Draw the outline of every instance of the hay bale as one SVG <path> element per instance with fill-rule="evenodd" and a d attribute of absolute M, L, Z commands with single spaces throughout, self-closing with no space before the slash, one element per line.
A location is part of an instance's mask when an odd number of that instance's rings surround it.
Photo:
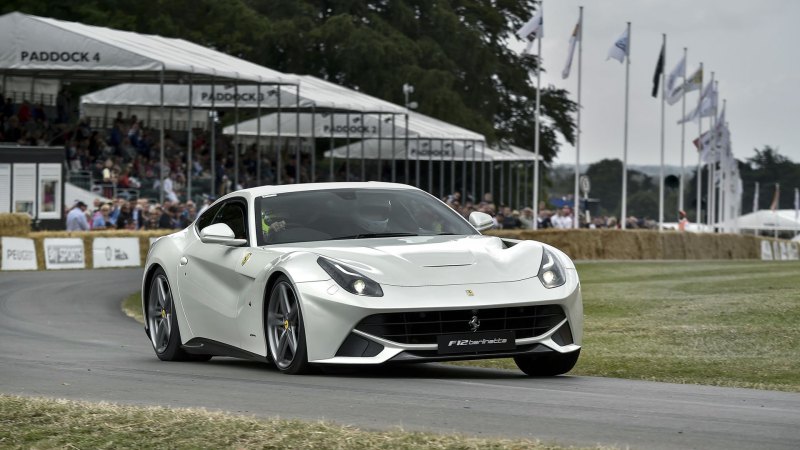
<path fill-rule="evenodd" d="M 135 237 L 139 239 L 140 251 L 140 265 L 143 266 L 149 249 L 149 239 L 152 237 L 160 237 L 174 232 L 176 230 L 146 230 L 142 231 L 120 230 L 103 230 L 101 231 L 81 231 L 77 232 L 57 231 L 46 231 L 30 233 L 30 237 L 34 239 L 37 255 L 37 259 L 41 268 L 45 269 L 44 262 L 45 257 L 43 243 L 45 238 L 78 238 L 83 240 L 86 268 L 93 268 L 93 263 L 92 244 L 95 237 L 119 238 L 124 237 Z"/>
<path fill-rule="evenodd" d="M 31 222 L 31 218 L 28 214 L 20 213 L 0 213 L 0 236 L 26 237 L 30 232 Z"/>

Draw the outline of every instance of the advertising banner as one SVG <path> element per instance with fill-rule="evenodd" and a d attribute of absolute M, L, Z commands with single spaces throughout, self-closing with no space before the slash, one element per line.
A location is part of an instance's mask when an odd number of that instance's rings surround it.
<path fill-rule="evenodd" d="M 2 237 L 0 241 L 0 246 L 2 246 L 2 263 L 0 270 L 6 271 L 11 270 L 38 270 L 35 248 L 33 240 L 26 238 Z"/>
<path fill-rule="evenodd" d="M 81 269 L 85 268 L 85 258 L 83 240 L 76 238 L 44 238 L 45 265 L 46 269 Z"/>
<path fill-rule="evenodd" d="M 93 268 L 118 267 L 136 267 L 140 266 L 140 254 L 139 239 L 134 237 L 126 238 L 98 238 L 93 239 Z"/>
<path fill-rule="evenodd" d="M 772 247 L 770 241 L 766 240 L 761 240 L 761 259 L 765 261 L 769 261 L 773 259 L 772 251 Z"/>

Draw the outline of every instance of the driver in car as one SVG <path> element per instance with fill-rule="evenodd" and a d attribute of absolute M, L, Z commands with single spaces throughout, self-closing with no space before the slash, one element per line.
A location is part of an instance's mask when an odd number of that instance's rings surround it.
<path fill-rule="evenodd" d="M 359 227 L 369 233 L 376 234 L 385 233 L 389 225 L 389 218 L 391 211 L 391 203 L 389 200 L 375 197 L 358 199 L 356 219 Z"/>
<path fill-rule="evenodd" d="M 286 219 L 277 220 L 273 220 L 268 212 L 262 212 L 261 228 L 264 238 L 266 238 L 272 233 L 276 233 L 285 230 L 286 226 Z"/>

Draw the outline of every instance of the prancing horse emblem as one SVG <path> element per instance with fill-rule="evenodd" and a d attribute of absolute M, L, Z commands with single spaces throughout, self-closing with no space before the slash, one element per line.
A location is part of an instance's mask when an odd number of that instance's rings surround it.
<path fill-rule="evenodd" d="M 467 289 L 466 292 L 467 296 L 474 296 L 474 292 L 471 290 Z"/>
<path fill-rule="evenodd" d="M 480 321 L 477 316 L 478 315 L 474 315 L 468 323 L 472 332 L 475 332 L 479 329 L 480 325 Z"/>
<path fill-rule="evenodd" d="M 246 264 L 252 255 L 252 253 L 250 252 L 246 252 L 248 253 L 245 253 L 243 258 L 241 262 L 241 265 L 244 266 L 245 262 Z"/>

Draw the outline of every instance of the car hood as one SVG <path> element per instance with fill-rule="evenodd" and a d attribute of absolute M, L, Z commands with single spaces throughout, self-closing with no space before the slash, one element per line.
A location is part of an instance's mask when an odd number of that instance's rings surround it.
<path fill-rule="evenodd" d="M 286 253 L 299 251 L 310 252 L 345 263 L 381 284 L 400 286 L 419 286 L 486 283 L 515 281 L 537 276 L 542 254 L 542 244 L 532 241 L 523 241 L 509 247 L 496 237 L 476 235 L 472 236 L 421 236 L 314 242 L 295 244 L 280 247 Z"/>

